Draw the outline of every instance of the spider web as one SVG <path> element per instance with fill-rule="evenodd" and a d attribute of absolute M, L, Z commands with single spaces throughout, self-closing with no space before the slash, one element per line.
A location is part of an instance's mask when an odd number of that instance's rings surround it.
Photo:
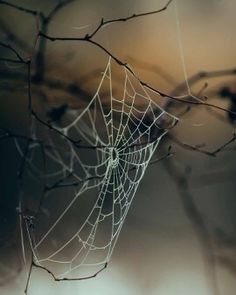
<path fill-rule="evenodd" d="M 39 265 L 47 268 L 58 278 L 74 278 L 80 276 L 87 276 L 97 272 L 110 260 L 113 250 L 136 191 L 151 158 L 162 138 L 178 119 L 164 110 L 157 102 L 159 95 L 147 89 L 140 84 L 138 79 L 125 68 L 123 68 L 124 80 L 121 95 L 115 95 L 112 83 L 111 60 L 109 59 L 99 85 L 95 94 L 86 107 L 78 111 L 71 110 L 66 115 L 62 127 L 54 126 L 60 134 L 50 131 L 47 136 L 48 148 L 45 149 L 47 172 L 41 173 L 42 168 L 38 167 L 36 155 L 40 148 L 38 144 L 33 143 L 29 145 L 30 155 L 27 160 L 31 167 L 31 175 L 43 178 L 47 181 L 46 193 L 40 201 L 40 207 L 39 214 L 36 214 L 33 229 L 28 220 L 26 225 L 31 247 L 35 262 Z M 38 139 L 37 123 L 33 120 L 32 129 L 32 138 Z M 18 149 L 23 157 L 23 151 L 17 142 Z"/>

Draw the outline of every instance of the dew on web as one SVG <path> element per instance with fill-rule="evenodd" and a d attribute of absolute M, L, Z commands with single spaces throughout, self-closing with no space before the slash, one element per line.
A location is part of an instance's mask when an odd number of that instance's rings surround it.
<path fill-rule="evenodd" d="M 26 223 L 30 242 L 35 262 L 53 272 L 57 278 L 71 278 L 90 275 L 100 270 L 110 259 L 116 242 L 137 189 L 153 154 L 161 139 L 176 122 L 178 118 L 164 110 L 158 103 L 159 94 L 152 95 L 127 69 L 123 68 L 124 83 L 121 96 L 117 98 L 113 92 L 112 79 L 112 63 L 109 59 L 96 92 L 85 108 L 77 112 L 67 112 L 67 123 L 62 127 L 56 127 L 60 134 L 48 130 L 48 139 L 49 147 L 45 149 L 45 154 L 48 171 L 41 171 L 32 159 L 27 159 L 30 165 L 32 173 L 47 180 L 47 190 L 41 201 L 41 206 L 34 222 L 33 232 Z M 37 138 L 37 125 L 34 121 L 31 130 L 33 138 Z M 30 147 L 32 158 L 40 146 L 33 143 Z M 108 89 L 109 99 L 103 97 L 104 89 Z M 16 141 L 19 152 L 23 155 L 20 145 Z"/>

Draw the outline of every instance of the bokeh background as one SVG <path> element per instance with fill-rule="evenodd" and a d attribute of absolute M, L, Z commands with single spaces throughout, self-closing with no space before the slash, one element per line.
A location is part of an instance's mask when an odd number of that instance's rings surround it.
<path fill-rule="evenodd" d="M 209 295 L 235 295 L 236 255 L 235 185 L 236 162 L 234 142 L 214 158 L 180 146 L 168 135 L 155 155 L 162 156 L 171 144 L 174 156 L 150 166 L 140 184 L 107 269 L 94 279 L 76 282 L 54 282 L 46 272 L 34 268 L 28 294 L 56 294 L 137 295 L 141 294 L 156 295 Z M 186 78 L 203 71 L 219 71 L 234 69 L 236 61 L 235 15 L 236 5 L 235 0 L 187 0 L 176 0 L 164 12 L 104 27 L 95 38 L 120 59 L 129 63 L 141 79 L 165 93 L 180 95 L 187 94 Z M 32 84 L 34 106 L 40 114 L 45 115 L 51 107 L 59 106 L 66 102 L 72 109 L 83 108 L 95 91 L 108 58 L 106 54 L 90 44 L 75 42 L 47 42 L 45 54 L 45 77 L 51 84 L 46 85 L 35 80 Z M 1 150 L 0 159 L 0 293 L 9 295 L 23 294 L 29 266 L 23 265 L 17 211 L 19 192 L 19 183 L 17 175 L 21 161 L 12 139 L 0 141 Z M 78 37 L 94 30 L 102 18 L 110 19 L 158 9 L 165 5 L 166 1 L 151 1 L 131 0 L 127 1 L 95 0 L 84 1 L 78 0 L 66 6 L 55 15 L 48 28 L 48 35 Z M 235 128 L 234 121 L 227 113 L 197 107 L 188 112 L 172 132 L 179 141 L 202 146 L 205 150 L 213 151 L 230 139 Z M 26 68 L 20 64 L 1 63 L 0 68 L 0 127 L 22 134 L 27 134 L 29 129 L 29 119 L 27 107 L 27 92 Z M 0 40 L 5 43 L 10 42 L 25 58 L 31 54 L 36 30 L 35 18 L 11 7 L 0 5 Z M 233 103 L 233 95 L 223 98 L 219 93 L 226 86 L 232 94 L 236 92 L 235 78 L 232 74 L 199 78 L 191 87 L 192 93 L 198 93 L 207 82 L 207 87 L 201 94 L 209 97 L 209 102 L 229 109 Z M 47 13 L 56 5 L 57 1 L 12 1 L 12 3 Z M 24 182 L 24 192 L 27 203 L 34 203 L 40 189 L 26 178 Z M 122 80 L 118 71 L 113 75 L 118 94 Z M 66 92 L 54 82 L 59 81 L 72 87 Z M 171 108 L 177 112 L 183 111 L 183 106 L 175 104 Z M 7 49 L 1 48 L 1 57 L 9 57 Z"/>

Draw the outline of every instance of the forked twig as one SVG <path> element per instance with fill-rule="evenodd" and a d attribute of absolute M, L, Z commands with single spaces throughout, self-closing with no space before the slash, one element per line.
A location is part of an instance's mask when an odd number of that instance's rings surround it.
<path fill-rule="evenodd" d="M 169 0 L 166 4 L 165 6 L 160 9 L 142 13 L 134 14 L 131 15 L 127 17 L 113 19 L 109 20 L 105 20 L 102 18 L 100 23 L 97 27 L 91 34 L 87 34 L 87 38 L 91 39 L 92 38 L 104 27 L 110 24 L 112 24 L 120 22 L 126 22 L 136 18 L 157 14 L 166 10 L 173 0 Z"/>
<path fill-rule="evenodd" d="M 100 23 L 91 34 L 87 33 L 84 37 L 77 38 L 63 37 L 55 37 L 47 34 L 49 24 L 58 12 L 66 5 L 72 2 L 73 0 L 59 2 L 46 17 L 44 13 L 4 1 L 0 0 L 0 4 L 16 9 L 25 13 L 31 15 L 40 20 L 36 37 L 35 36 L 34 48 L 39 40 L 39 46 L 38 51 L 34 52 L 27 61 L 17 52 L 15 48 L 8 44 L 0 42 L 0 46 L 4 47 L 14 54 L 17 59 L 7 58 L 0 58 L 0 61 L 16 63 L 21 63 L 27 66 L 28 100 L 28 107 L 31 118 L 35 118 L 40 124 L 53 131 L 72 143 L 76 147 L 88 149 L 102 148 L 102 146 L 85 146 L 81 145 L 81 141 L 74 140 L 53 126 L 49 123 L 42 120 L 33 108 L 32 101 L 31 87 L 32 83 L 48 83 L 44 81 L 45 65 L 45 60 L 46 41 L 73 41 L 86 42 L 98 48 L 104 52 L 118 64 L 123 67 L 139 81 L 142 86 L 163 97 L 183 104 L 199 106 L 205 106 L 223 111 L 236 116 L 236 113 L 232 111 L 213 104 L 201 101 L 197 101 L 188 95 L 181 98 L 173 95 L 169 95 L 153 87 L 138 77 L 129 65 L 121 60 L 103 45 L 93 39 L 104 27 L 110 24 L 125 22 L 141 17 L 157 14 L 167 9 L 174 0 L 170 0 L 160 9 L 131 15 L 126 17 L 107 20 L 101 19 Z M 201 239 L 206 239 L 206 243 L 209 247 L 208 250 L 203 246 L 205 252 L 208 256 L 209 263 L 214 267 L 214 260 L 210 256 L 211 244 L 209 238 L 209 234 L 201 217 L 194 207 L 190 198 L 186 199 L 186 193 L 183 197 L 183 202 L 185 202 L 186 212 L 190 211 L 193 216 L 193 224 L 200 233 Z M 58 278 L 46 267 L 36 264 L 32 252 L 32 258 L 26 283 L 25 293 L 27 294 L 32 273 L 33 267 L 41 269 L 48 272 L 55 281 L 83 280 L 93 278 L 97 276 L 102 271 L 107 267 L 107 263 L 98 271 L 93 275 L 80 278 Z M 207 151 L 201 148 L 184 143 L 171 136 L 172 140 L 179 145 L 190 150 L 196 151 L 211 156 L 215 156 L 222 151 L 236 139 L 235 132 L 230 140 L 211 152 Z M 20 170 L 20 178 L 22 176 L 30 143 L 35 142 L 42 144 L 44 143 L 40 141 L 26 136 L 15 135 L 7 131 L 0 139 L 10 138 L 9 137 L 27 139 L 27 147 L 22 160 L 22 167 Z M 69 183 L 62 183 L 67 179 L 65 178 L 44 189 L 49 191 L 59 187 L 77 185 L 81 182 Z M 188 189 L 188 182 L 176 173 L 175 177 L 180 190 L 184 190 Z M 167 154 L 160 158 L 152 160 L 149 164 L 154 164 L 173 155 L 169 149 Z M 194 76 L 189 79 L 189 83 L 194 83 L 197 78 L 206 77 L 206 73 L 202 72 L 196 77 Z M 235 69 L 224 72 L 213 72 L 214 76 L 225 74 L 235 74 Z M 32 77 L 31 69 L 34 57 L 36 66 L 34 75 Z M 94 176 L 80 181 L 87 181 L 91 179 L 100 178 L 99 176 Z M 180 91 L 182 84 L 175 91 Z M 212 274 L 213 280 L 215 274 Z"/>

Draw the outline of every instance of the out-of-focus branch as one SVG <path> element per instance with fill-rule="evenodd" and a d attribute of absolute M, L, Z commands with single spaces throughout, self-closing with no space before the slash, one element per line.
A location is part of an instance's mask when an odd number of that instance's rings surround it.
<path fill-rule="evenodd" d="M 168 1 L 167 4 L 160 9 L 138 14 L 134 14 L 127 17 L 107 20 L 102 19 L 100 23 L 95 30 L 91 33 L 79 38 L 61 37 L 48 36 L 48 27 L 51 21 L 59 11 L 74 0 L 60 2 L 56 5 L 47 16 L 41 12 L 29 9 L 4 1 L 0 1 L 0 4 L 8 6 L 28 14 L 32 15 L 40 20 L 38 31 L 34 44 L 39 43 L 34 55 L 28 60 L 24 60 L 18 52 L 9 44 L 0 43 L 1 46 L 6 48 L 15 55 L 17 59 L 12 59 L 2 58 L 1 61 L 6 61 L 25 64 L 27 67 L 27 74 L 18 79 L 26 80 L 28 84 L 28 105 L 30 117 L 35 119 L 43 126 L 49 130 L 52 130 L 78 148 L 90 149 L 103 148 L 107 148 L 107 146 L 83 146 L 80 140 L 74 140 L 65 134 L 50 123 L 44 121 L 33 109 L 31 87 L 38 83 L 54 88 L 60 87 L 59 89 L 78 93 L 80 89 L 74 85 L 67 85 L 61 82 L 45 79 L 45 58 L 46 44 L 47 40 L 54 41 L 71 41 L 86 42 L 98 48 L 104 52 L 118 64 L 123 67 L 140 82 L 142 86 L 156 93 L 161 96 L 176 102 L 188 105 L 205 106 L 223 111 L 231 114 L 235 116 L 235 112 L 204 101 L 197 101 L 189 95 L 178 97 L 173 95 L 169 95 L 153 87 L 138 77 L 129 65 L 121 60 L 104 46 L 93 39 L 104 27 L 110 24 L 125 22 L 140 17 L 157 14 L 167 9 L 173 0 Z M 215 263 L 211 238 L 209 231 L 201 214 L 197 208 L 189 191 L 189 187 L 186 175 L 182 175 L 171 163 L 167 161 L 166 168 L 175 181 L 179 192 L 184 209 L 198 236 L 206 259 L 206 268 L 208 276 L 215 294 L 218 293 L 215 269 Z M 32 256 L 25 292 L 27 294 L 33 267 L 39 268 L 48 272 L 55 281 L 76 280 L 80 280 L 89 279 L 95 277 L 103 270 L 107 267 L 107 262 L 98 272 L 91 276 L 80 278 L 57 278 L 50 270 L 43 266 L 37 264 Z M 0 138 L 2 140 L 8 138 L 20 138 L 28 141 L 26 147 L 22 160 L 20 168 L 19 178 L 22 177 L 30 144 L 35 143 L 42 145 L 43 152 L 46 145 L 42 142 L 29 137 L 17 135 L 6 131 Z M 201 148 L 183 143 L 172 137 L 175 142 L 185 148 L 211 156 L 215 156 L 222 151 L 235 140 L 236 136 L 233 133 L 233 137 L 221 146 L 213 151 L 209 152 Z M 101 178 L 98 176 L 92 176 L 77 182 L 73 182 L 69 183 L 65 182 L 68 176 L 49 186 L 45 186 L 45 192 L 64 186 L 75 186 L 82 182 Z M 205 77 L 209 77 L 236 74 L 236 69 L 231 70 L 214 72 L 206 74 L 205 72 L 192 77 L 187 82 L 192 85 L 198 79 Z M 155 159 L 149 164 L 153 164 L 172 155 L 169 149 L 167 154 L 158 159 Z M 35 72 L 32 76 L 31 66 L 35 58 Z M 175 90 L 177 92 L 181 90 L 183 86 L 179 85 Z M 126 148 L 131 148 L 138 145 L 135 144 Z M 24 216 L 27 224 L 28 216 Z M 144 141 L 143 145 L 151 143 Z"/>
<path fill-rule="evenodd" d="M 39 44 L 35 59 L 35 73 L 33 77 L 32 78 L 35 82 L 40 83 L 44 80 L 45 70 L 45 56 L 46 46 L 47 40 L 42 38 L 39 40 Z M 66 0 L 68 1 L 63 1 L 58 3 L 49 13 L 47 16 L 41 14 L 41 27 L 40 31 L 44 34 L 47 34 L 49 25 L 58 12 L 62 10 L 65 6 L 71 3 L 76 0 Z"/>
<path fill-rule="evenodd" d="M 7 1 L 0 0 L 0 5 L 3 5 L 14 8 L 25 13 L 35 16 L 38 14 L 38 11 L 26 8 L 20 5 L 13 4 Z"/>
<path fill-rule="evenodd" d="M 125 62 L 124 62 L 117 57 L 111 52 L 102 45 L 99 43 L 91 39 L 90 35 L 86 35 L 83 37 L 75 38 L 77 37 L 59 37 L 51 36 L 47 35 L 42 32 L 39 32 L 39 36 L 47 39 L 53 42 L 58 41 L 71 41 L 86 42 L 92 44 L 97 47 L 101 49 L 103 51 L 109 56 L 118 64 L 123 67 L 138 80 L 141 85 L 146 88 L 163 97 L 170 99 L 179 103 L 192 105 L 199 106 L 205 106 L 220 110 L 224 112 L 229 113 L 233 116 L 236 116 L 236 112 L 229 110 L 214 104 L 208 103 L 204 101 L 199 101 L 193 98 L 189 95 L 186 95 L 180 98 L 180 97 L 170 95 L 159 90 L 153 87 L 146 82 L 142 80 L 137 76 L 129 65 Z"/>
<path fill-rule="evenodd" d="M 21 63 L 25 64 L 28 62 L 24 60 L 21 56 L 16 50 L 17 49 L 12 48 L 14 47 L 9 44 L 6 44 L 2 42 L 0 42 L 0 46 L 4 48 L 9 49 L 9 51 L 11 51 L 18 59 L 17 61 Z"/>
<path fill-rule="evenodd" d="M 186 173 L 183 173 L 175 166 L 173 161 L 164 161 L 163 164 L 168 173 L 171 177 L 175 183 L 177 188 L 182 205 L 186 215 L 192 226 L 200 243 L 204 259 L 206 275 L 208 279 L 209 287 L 212 291 L 214 295 L 219 295 L 216 271 L 216 263 L 214 255 L 214 251 L 211 234 L 203 217 L 201 213 L 198 209 L 191 194 Z"/>
<path fill-rule="evenodd" d="M 6 23 L 1 20 L 0 21 L 0 29 L 5 35 L 7 40 L 12 42 L 19 47 L 28 52 L 30 51 L 30 48 L 26 41 L 23 40 L 18 37 L 9 27 Z"/>
<path fill-rule="evenodd" d="M 74 37 L 58 37 L 50 36 L 44 33 L 42 29 L 38 32 L 38 36 L 36 39 L 35 44 L 40 37 L 51 41 L 75 41 L 86 42 L 91 44 L 99 48 L 103 51 L 109 56 L 117 63 L 122 66 L 126 68 L 126 70 L 132 74 L 140 83 L 144 87 L 156 93 L 162 97 L 165 97 L 172 100 L 182 103 L 198 106 L 202 106 L 202 105 L 217 109 L 231 114 L 232 116 L 236 116 L 236 112 L 229 110 L 219 106 L 202 101 L 199 101 L 191 97 L 189 100 L 189 95 L 185 96 L 181 98 L 167 94 L 153 87 L 146 82 L 142 80 L 137 76 L 129 65 L 118 58 L 111 52 L 102 45 L 92 39 L 98 31 L 104 27 L 103 22 L 102 22 L 95 31 L 91 34 L 87 34 L 83 37 L 76 38 Z M 168 5 L 173 1 L 171 0 L 162 8 L 151 12 L 143 13 L 131 16 L 124 19 L 129 20 L 133 18 L 141 17 L 147 15 L 145 16 L 152 14 L 156 14 L 167 9 Z M 44 69 L 40 69 L 40 77 L 36 79 L 37 75 L 37 65 L 36 68 L 36 75 L 33 77 L 38 81 L 42 80 Z M 107 25 L 109 23 L 124 21 L 123 18 L 118 19 L 114 19 L 107 21 Z M 43 22 L 47 26 L 47 18 L 41 13 L 40 15 Z M 39 67 L 44 66 L 44 61 L 41 61 L 40 65 L 38 64 Z M 38 58 L 41 59 L 39 56 L 42 49 L 39 48 L 38 53 Z M 60 7 L 54 11 L 58 12 L 60 8 L 64 6 L 58 6 Z M 70 1 L 66 1 L 65 4 L 70 3 Z M 39 44 L 44 44 L 43 42 Z M 51 14 L 54 15 L 54 13 Z M 37 61 L 37 55 L 36 58 Z"/>
<path fill-rule="evenodd" d="M 53 90 L 59 90 L 76 98 L 78 98 L 78 97 L 82 100 L 87 102 L 90 97 L 91 97 L 91 93 L 88 92 L 82 89 L 79 85 L 74 82 L 70 83 L 57 79 L 52 79 L 54 78 L 47 77 L 39 84 L 42 86 L 46 86 L 48 89 Z M 0 78 L 5 80 L 16 81 L 20 81 L 25 82 L 27 79 L 27 75 L 23 73 L 19 72 L 15 72 L 11 70 L 5 69 L 0 72 Z M 31 79 L 31 86 L 38 85 L 38 82 L 34 81 L 34 79 Z M 16 60 L 17 63 L 23 63 L 20 61 Z"/>
<path fill-rule="evenodd" d="M 236 68 L 231 68 L 233 69 L 228 69 L 212 71 L 201 71 L 188 78 L 187 81 L 185 81 L 179 84 L 172 92 L 173 95 L 177 95 L 183 92 L 186 87 L 186 82 L 187 82 L 189 86 L 193 86 L 196 83 L 205 78 L 214 78 L 226 76 L 231 76 L 236 75 Z"/>
<path fill-rule="evenodd" d="M 153 64 L 154 63 L 149 63 L 145 61 L 138 60 L 131 56 L 128 56 L 128 59 L 133 63 L 131 64 L 135 64 L 135 68 L 140 68 L 147 71 L 151 72 L 157 76 L 161 77 L 164 80 L 169 84 L 174 86 L 177 82 L 174 77 L 163 68 L 161 66 Z"/>

